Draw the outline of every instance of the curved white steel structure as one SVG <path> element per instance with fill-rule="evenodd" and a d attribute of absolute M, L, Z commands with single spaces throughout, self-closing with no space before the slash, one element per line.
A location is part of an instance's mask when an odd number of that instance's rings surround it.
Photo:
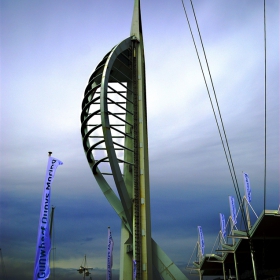
<path fill-rule="evenodd" d="M 120 279 L 188 279 L 174 264 L 151 238 L 150 203 L 147 121 L 146 102 L 144 53 L 139 0 L 135 0 L 133 20 L 132 21 L 131 36 L 114 47 L 100 62 L 91 76 L 85 91 L 82 104 L 81 123 L 81 131 L 84 150 L 91 170 L 103 193 L 122 221 Z M 136 266 L 136 278 L 133 278 L 133 266 Z"/>

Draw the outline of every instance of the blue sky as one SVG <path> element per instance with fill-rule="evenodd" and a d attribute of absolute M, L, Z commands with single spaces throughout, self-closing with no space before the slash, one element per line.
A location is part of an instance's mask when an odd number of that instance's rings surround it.
<path fill-rule="evenodd" d="M 55 207 L 55 222 L 56 272 L 60 279 L 73 279 L 78 277 L 76 270 L 86 253 L 89 265 L 94 267 L 93 279 L 105 278 L 107 227 L 111 226 L 115 242 L 114 255 L 114 279 L 117 279 L 119 261 L 120 221 L 103 196 L 89 169 L 83 150 L 80 133 L 80 115 L 83 93 L 89 77 L 104 55 L 115 45 L 129 36 L 133 5 L 133 1 L 76 1 L 72 0 L 48 1 L 13 1 L 1 0 L 1 132 L 0 245 L 9 279 L 30 279 L 33 271 L 39 214 L 48 150 L 65 163 L 58 168 L 53 185 L 52 203 Z M 228 195 L 235 195 L 222 147 L 183 9 L 181 1 L 143 1 L 141 3 L 146 66 L 152 224 L 152 236 L 175 263 L 184 268 L 188 262 L 197 240 L 197 225 L 202 226 L 206 243 L 206 253 L 210 253 L 219 230 L 219 211 L 229 217 Z M 248 1 L 194 0 L 194 4 L 232 155 L 241 192 L 243 195 L 242 170 L 249 174 L 252 186 L 253 206 L 258 215 L 263 209 L 264 148 L 264 64 L 263 1 Z M 279 1 L 267 1 L 267 209 L 277 209 L 279 202 Z M 193 27 L 195 28 L 189 2 L 184 1 Z"/>

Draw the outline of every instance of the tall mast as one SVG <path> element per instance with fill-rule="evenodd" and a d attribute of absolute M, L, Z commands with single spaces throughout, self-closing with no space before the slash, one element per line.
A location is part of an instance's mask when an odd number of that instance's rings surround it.
<path fill-rule="evenodd" d="M 133 256 L 134 260 L 138 261 L 137 269 L 139 273 L 139 279 L 152 279 L 152 252 L 151 235 L 150 202 L 149 170 L 148 151 L 148 141 L 146 93 L 144 50 L 141 21 L 140 0 L 135 0 L 131 30 L 131 35 L 133 39 L 133 83 L 135 98 L 134 104 L 135 124 L 134 122 L 136 141 L 134 149 L 138 151 L 135 155 L 134 178 L 134 191 L 133 234 Z"/>
<path fill-rule="evenodd" d="M 141 15 L 140 4 L 140 0 L 135 0 L 134 2 L 134 6 L 132 22 L 130 35 L 132 36 L 136 36 L 136 38 L 140 41 L 140 34 L 142 38 L 142 32 Z"/>

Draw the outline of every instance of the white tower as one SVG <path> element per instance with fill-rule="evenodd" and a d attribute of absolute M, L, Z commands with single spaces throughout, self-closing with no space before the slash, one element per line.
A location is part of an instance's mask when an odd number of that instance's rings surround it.
<path fill-rule="evenodd" d="M 121 236 L 120 279 L 125 280 L 133 279 L 142 280 L 147 279 L 151 280 L 160 279 L 188 279 L 166 255 L 151 237 L 150 193 L 149 178 L 148 142 L 144 52 L 140 8 L 140 0 L 135 0 L 130 37 L 122 41 L 109 52 L 98 65 L 90 78 L 84 94 L 81 117 L 81 129 L 83 145 L 88 162 L 93 174 L 105 196 L 120 218 L 122 223 Z"/>

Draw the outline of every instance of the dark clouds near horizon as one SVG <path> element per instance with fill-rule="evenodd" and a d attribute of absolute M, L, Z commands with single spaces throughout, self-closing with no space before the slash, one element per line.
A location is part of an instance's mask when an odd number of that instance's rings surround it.
<path fill-rule="evenodd" d="M 132 15 L 133 1 L 35 1 L 31 0 L 17 1 L 1 0 L 1 137 L 0 244 L 9 280 L 30 278 L 33 272 L 39 213 L 48 152 L 53 150 L 53 156 L 63 161 L 64 165 L 59 167 L 53 184 L 52 203 L 55 207 L 55 230 L 56 276 L 60 279 L 77 279 L 80 275 L 74 270 L 79 267 L 86 253 L 89 265 L 93 267 L 93 279 L 105 279 L 107 226 L 111 227 L 115 243 L 114 254 L 114 279 L 117 279 L 119 262 L 120 220 L 103 196 L 88 167 L 81 143 L 79 116 L 84 89 L 92 72 L 103 57 L 114 45 L 129 36 Z M 228 195 L 235 195 L 219 136 L 183 10 L 181 1 L 166 1 L 152 2 L 142 0 L 141 3 L 146 62 L 152 223 L 152 235 L 159 245 L 184 272 L 197 240 L 197 225 L 202 226 L 206 243 L 206 253 L 210 253 L 219 230 L 219 211 L 229 217 Z M 241 192 L 243 195 L 242 171 L 248 172 L 251 181 L 253 198 L 252 205 L 259 216 L 263 208 L 264 149 L 264 53 L 263 30 L 263 1 L 237 1 L 233 2 L 197 0 L 193 1 L 196 12 L 223 118 Z M 266 209 L 277 209 L 279 202 L 279 1 L 273 0 L 267 2 L 267 190 Z M 187 11 L 191 15 L 190 5 L 186 0 Z"/>

